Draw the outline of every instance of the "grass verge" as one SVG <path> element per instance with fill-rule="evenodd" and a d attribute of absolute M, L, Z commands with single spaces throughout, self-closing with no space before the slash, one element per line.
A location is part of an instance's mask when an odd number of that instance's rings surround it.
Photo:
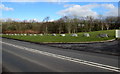
<path fill-rule="evenodd" d="M 83 42 L 90 42 L 99 41 L 103 41 L 108 40 L 115 39 L 115 30 L 102 30 L 104 31 L 99 31 L 89 32 L 85 32 L 77 33 L 78 35 L 78 37 L 74 37 L 70 36 L 72 34 L 67 34 L 65 35 L 67 36 L 63 37 L 58 34 L 56 35 L 58 36 L 53 36 L 49 35 L 48 37 L 48 35 L 40 36 L 39 35 L 35 36 L 26 36 L 16 35 L 18 36 L 12 35 L 2 35 L 2 37 L 10 38 L 22 40 L 34 42 L 38 42 L 45 43 L 43 42 L 48 43 L 46 42 L 51 43 L 70 43 L 74 42 L 72 43 L 78 42 L 76 43 Z M 96 36 L 99 34 L 108 34 L 109 35 L 108 39 L 107 37 L 105 38 L 101 38 Z M 89 33 L 90 35 L 90 37 L 85 37 L 84 38 L 83 33 Z"/>

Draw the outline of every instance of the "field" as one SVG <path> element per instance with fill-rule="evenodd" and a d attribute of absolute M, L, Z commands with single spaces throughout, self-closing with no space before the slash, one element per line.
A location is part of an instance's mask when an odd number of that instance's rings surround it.
<path fill-rule="evenodd" d="M 48 43 L 46 42 L 51 43 L 53 42 L 58 43 L 56 42 L 61 43 L 70 43 L 74 42 L 72 43 L 79 42 L 88 42 L 99 41 L 103 41 L 108 40 L 115 39 L 115 30 L 102 30 L 104 31 L 99 31 L 89 32 L 85 32 L 77 33 L 78 35 L 78 37 L 74 37 L 70 36 L 72 34 L 67 34 L 65 35 L 67 36 L 63 37 L 58 34 L 56 35 L 58 36 L 52 36 L 51 34 L 47 35 L 39 36 L 40 35 L 34 36 L 26 36 L 16 35 L 18 36 L 12 35 L 2 35 L 2 37 L 4 37 L 16 39 L 29 41 L 36 42 L 41 42 Z M 108 34 L 109 37 L 107 38 L 108 37 L 102 38 L 96 36 L 99 34 Z M 89 33 L 90 35 L 90 37 L 85 37 L 84 38 L 83 33 Z"/>

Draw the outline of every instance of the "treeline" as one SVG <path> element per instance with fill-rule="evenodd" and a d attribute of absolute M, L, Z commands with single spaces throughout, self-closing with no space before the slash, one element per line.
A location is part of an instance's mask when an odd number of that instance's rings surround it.
<path fill-rule="evenodd" d="M 96 19 L 90 16 L 86 17 L 81 17 L 69 16 L 65 16 L 63 17 L 58 20 L 50 22 L 49 19 L 49 17 L 45 17 L 47 18 L 43 19 L 43 22 L 35 22 L 37 21 L 27 22 L 23 21 L 23 22 L 10 21 L 2 22 L 2 32 L 5 33 L 45 33 L 43 34 L 52 33 L 73 33 L 84 32 L 97 31 L 102 30 L 117 29 L 120 27 L 119 17 L 113 17 L 111 16 L 104 18 L 100 16 L 100 17 Z"/>

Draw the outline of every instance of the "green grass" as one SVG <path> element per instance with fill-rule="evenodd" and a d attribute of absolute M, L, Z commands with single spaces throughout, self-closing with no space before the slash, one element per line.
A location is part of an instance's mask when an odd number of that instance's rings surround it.
<path fill-rule="evenodd" d="M 72 34 L 66 34 L 66 36 L 64 37 L 59 36 L 59 34 L 56 35 L 58 36 L 19 36 L 21 35 L 17 36 L 3 35 L 3 37 L 5 37 L 10 38 L 23 40 L 35 42 L 61 42 L 65 43 L 72 42 L 84 42 L 99 41 L 103 41 L 108 40 L 115 39 L 115 30 L 106 30 L 102 31 L 98 31 L 90 32 L 86 32 L 78 33 L 78 37 L 74 37 L 70 36 Z M 100 38 L 96 36 L 99 34 L 107 34 L 110 36 L 107 38 Z M 83 33 L 89 33 L 90 35 L 90 37 L 83 37 Z"/>

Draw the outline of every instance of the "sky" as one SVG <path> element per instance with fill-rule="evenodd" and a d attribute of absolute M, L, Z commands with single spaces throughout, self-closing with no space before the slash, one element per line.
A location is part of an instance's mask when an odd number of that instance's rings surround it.
<path fill-rule="evenodd" d="M 8 1 L 3 1 L 0 5 L 0 10 L 2 10 L 2 19 L 8 19 L 8 18 L 16 20 L 29 20 L 33 19 L 38 21 L 42 21 L 46 16 L 50 17 L 50 18 L 49 22 L 50 21 L 56 20 L 62 17 L 62 16 L 71 15 L 83 17 L 90 16 L 92 16 L 96 18 L 97 17 L 100 15 L 107 16 L 118 16 L 118 2 L 86 2 L 88 1 L 84 2 L 57 2 L 54 0 L 44 2 L 40 2 L 36 0 L 35 2 L 35 0 L 31 0 L 33 2 L 30 2 L 30 0 L 7 0 Z M 66 1 L 68 0 L 64 0 Z"/>

